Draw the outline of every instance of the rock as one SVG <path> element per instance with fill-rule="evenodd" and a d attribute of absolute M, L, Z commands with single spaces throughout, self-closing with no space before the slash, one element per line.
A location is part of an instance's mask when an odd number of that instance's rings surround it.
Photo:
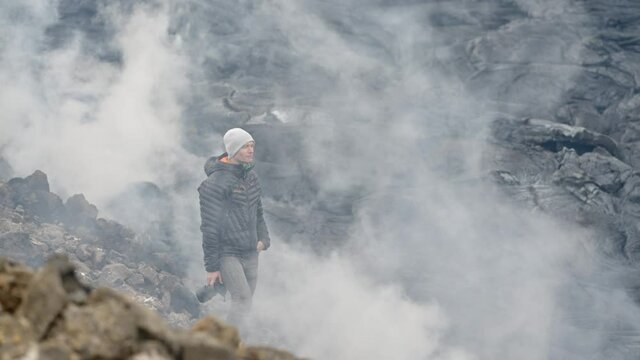
<path fill-rule="evenodd" d="M 113 249 L 109 249 L 105 257 L 104 261 L 109 264 L 123 264 L 127 266 L 128 267 L 135 267 L 133 260 L 124 254 L 120 252 Z"/>
<path fill-rule="evenodd" d="M 202 359 L 223 360 L 231 360 L 235 358 L 233 350 L 225 346 L 214 338 L 204 333 L 193 333 L 182 339 L 182 359 L 187 360 L 198 360 Z"/>
<path fill-rule="evenodd" d="M 18 316 L 12 316 L 0 313 L 0 358 L 5 359 L 22 359 L 27 353 L 33 345 L 36 340 L 37 340 L 28 321 L 22 317 Z"/>
<path fill-rule="evenodd" d="M 38 346 L 38 359 L 57 360 L 74 360 L 79 359 L 79 356 L 73 353 L 71 349 L 65 344 L 50 341 L 42 343 Z"/>
<path fill-rule="evenodd" d="M 91 301 L 87 306 L 80 307 L 75 305 L 70 305 L 63 314 L 59 324 L 52 330 L 51 339 L 68 345 L 74 352 L 83 354 L 84 358 L 98 358 L 109 359 L 124 358 L 129 354 L 133 353 L 137 334 L 134 317 L 132 317 L 125 305 L 116 301 L 105 300 L 100 302 Z"/>
<path fill-rule="evenodd" d="M 135 234 L 131 230 L 120 224 L 114 221 L 101 218 L 96 219 L 96 229 L 95 233 L 102 244 L 107 245 L 110 250 L 114 250 L 120 253 L 125 252 L 130 250 L 131 244 L 130 240 L 134 238 Z"/>
<path fill-rule="evenodd" d="M 606 192 L 613 194 L 620 190 L 633 171 L 630 166 L 613 157 L 591 152 L 579 156 L 574 150 L 565 150 L 558 155 L 561 159 L 559 168 L 553 175 L 554 181 L 561 183 L 571 183 L 575 185 L 582 184 L 593 183 Z"/>
<path fill-rule="evenodd" d="M 54 319 L 62 312 L 68 301 L 62 277 L 73 271 L 73 267 L 64 257 L 53 257 L 48 261 L 44 267 L 34 275 L 26 290 L 23 301 L 17 311 L 17 314 L 26 318 L 31 324 L 33 328 L 35 338 L 40 339 L 45 335 Z"/>
<path fill-rule="evenodd" d="M 557 120 L 568 125 L 582 127 L 598 133 L 607 134 L 611 129 L 611 122 L 603 117 L 603 115 L 599 113 L 595 107 L 586 102 L 576 102 L 565 105 L 557 111 L 556 116 Z"/>
<path fill-rule="evenodd" d="M 144 285 L 145 280 L 142 274 L 136 273 L 134 273 L 126 279 L 126 283 L 134 287 L 139 287 L 143 285 Z"/>
<path fill-rule="evenodd" d="M 30 266 L 38 266 L 42 264 L 46 256 L 46 252 L 47 248 L 37 244 L 33 241 L 28 233 L 22 232 L 8 232 L 0 235 L 0 248 L 4 255 L 12 257 L 19 261 L 26 263 Z"/>
<path fill-rule="evenodd" d="M 28 268 L 5 257 L 0 257 L 0 312 L 7 312 L 11 313 L 15 312 L 23 301 L 29 283 L 33 276 L 31 269 Z"/>
<path fill-rule="evenodd" d="M 196 297 L 194 293 L 185 286 L 179 283 L 171 292 L 171 298 L 170 305 L 173 310 L 177 312 L 187 311 L 189 313 L 194 317 L 198 317 L 200 314 L 200 304 Z"/>
<path fill-rule="evenodd" d="M 158 286 L 160 282 L 160 278 L 158 273 L 155 269 L 148 265 L 144 264 L 140 264 L 138 268 L 138 272 L 143 275 L 144 279 L 149 282 L 149 283 L 155 287 L 157 287 Z"/>
<path fill-rule="evenodd" d="M 232 349 L 239 349 L 240 343 L 240 339 L 238 331 L 233 327 L 212 316 L 207 316 L 197 321 L 191 328 L 190 332 L 199 332 L 207 334 L 218 340 L 219 342 Z"/>
<path fill-rule="evenodd" d="M 13 178 L 6 185 L 10 188 L 2 190 L 4 195 L 0 197 L 5 206 L 15 207 L 21 205 L 29 215 L 38 217 L 45 221 L 56 221 L 61 220 L 64 216 L 65 209 L 60 198 L 54 194 L 49 192 L 49 186 L 46 174 L 38 170 L 31 175 L 25 178 Z"/>
<path fill-rule="evenodd" d="M 162 344 L 156 341 L 147 341 L 139 346 L 139 350 L 129 359 L 134 360 L 169 360 L 173 359 L 173 358 Z"/>
<path fill-rule="evenodd" d="M 288 352 L 280 350 L 267 347 L 248 347 L 242 352 L 241 358 L 247 360 L 300 360 L 302 359 L 295 356 Z"/>
<path fill-rule="evenodd" d="M 510 143 L 536 145 L 553 152 L 558 152 L 565 148 L 573 148 L 579 155 L 591 151 L 600 146 L 605 149 L 611 154 L 619 159 L 624 160 L 622 153 L 614 140 L 607 136 L 586 129 L 581 127 L 574 127 L 546 120 L 538 119 L 510 120 L 501 119 L 494 122 L 493 129 L 495 138 L 504 142 Z"/>
<path fill-rule="evenodd" d="M 104 266 L 101 271 L 98 282 L 106 286 L 119 286 L 125 283 L 128 278 L 133 275 L 133 272 L 123 264 L 116 263 Z"/>
<path fill-rule="evenodd" d="M 97 207 L 86 200 L 83 194 L 76 194 L 68 199 L 65 205 L 67 212 L 66 223 L 74 225 L 91 225 L 95 223 L 98 213 Z"/>
<path fill-rule="evenodd" d="M 628 201 L 633 203 L 640 204 L 640 175 L 634 173 L 631 177 L 627 179 L 621 192 L 623 201 L 624 202 Z"/>
<path fill-rule="evenodd" d="M 63 247 L 67 245 L 72 242 L 77 242 L 77 239 L 75 240 L 68 235 L 60 226 L 52 224 L 41 224 L 38 229 L 36 229 L 34 237 L 43 242 L 47 244 L 50 248 L 54 248 L 58 249 Z"/>
<path fill-rule="evenodd" d="M 39 170 L 36 170 L 33 174 L 29 176 L 24 179 L 27 186 L 31 191 L 38 191 L 49 192 L 49 186 L 47 176 L 46 174 Z"/>

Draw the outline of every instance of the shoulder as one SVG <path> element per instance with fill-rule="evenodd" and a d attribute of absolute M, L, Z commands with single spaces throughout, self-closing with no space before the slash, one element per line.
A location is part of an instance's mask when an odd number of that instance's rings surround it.
<path fill-rule="evenodd" d="M 231 186 L 233 178 L 229 172 L 225 171 L 216 171 L 208 176 L 201 184 L 198 189 L 199 192 L 206 191 L 210 191 L 212 190 L 226 192 Z"/>

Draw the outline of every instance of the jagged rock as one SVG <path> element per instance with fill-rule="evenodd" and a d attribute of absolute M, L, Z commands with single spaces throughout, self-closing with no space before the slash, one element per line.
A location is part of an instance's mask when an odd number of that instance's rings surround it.
<path fill-rule="evenodd" d="M 75 266 L 64 256 L 54 256 L 49 259 L 46 264 L 31 280 L 27 288 L 23 297 L 23 301 L 18 309 L 19 313 L 31 320 L 37 335 L 42 336 L 52 319 L 55 318 L 68 301 L 77 303 L 81 303 L 85 301 L 89 289 L 84 285 L 79 282 L 75 276 Z"/>
<path fill-rule="evenodd" d="M 52 331 L 51 339 L 61 343 L 68 344 L 74 352 L 80 353 L 89 358 L 104 358 L 108 359 L 123 358 L 134 351 L 134 344 L 137 334 L 134 320 L 123 305 L 112 301 L 106 301 L 101 303 L 92 302 L 89 306 L 82 307 L 71 305 L 65 311 L 59 323 Z"/>
<path fill-rule="evenodd" d="M 36 170 L 33 174 L 25 178 L 24 181 L 27 187 L 32 191 L 36 191 L 49 192 L 49 185 L 47 175 L 40 170 Z"/>
<path fill-rule="evenodd" d="M 26 267 L 5 257 L 0 257 L 0 314 L 2 311 L 11 313 L 15 312 L 21 303 L 27 290 L 28 285 L 32 278 L 32 270 Z"/>
<path fill-rule="evenodd" d="M 597 110 L 593 105 L 587 102 L 582 102 L 578 103 L 570 103 L 559 108 L 556 114 L 556 118 L 558 121 L 568 125 L 583 127 L 595 132 L 605 134 L 610 132 L 612 124 L 601 114 Z"/>
<path fill-rule="evenodd" d="M 138 272 L 143 275 L 144 279 L 150 283 L 153 287 L 157 287 L 160 283 L 160 278 L 158 273 L 155 269 L 148 265 L 144 264 L 140 264 L 138 268 Z"/>
<path fill-rule="evenodd" d="M 159 316 L 143 306 L 108 288 L 90 289 L 78 281 L 73 264 L 67 258 L 59 256 L 49 259 L 44 267 L 34 275 L 25 267 L 5 258 L 0 259 L 0 358 L 77 359 L 118 359 L 131 358 L 140 360 L 153 359 L 296 359 L 288 353 L 266 348 L 242 348 L 237 330 L 210 316 L 195 324 L 189 331 L 172 328 Z"/>
<path fill-rule="evenodd" d="M 98 218 L 96 222 L 96 235 L 104 245 L 108 245 L 111 250 L 114 250 L 120 253 L 130 250 L 131 244 L 130 240 L 134 238 L 135 234 L 131 230 L 120 224 L 114 221 L 101 218 Z"/>
<path fill-rule="evenodd" d="M 598 147 L 604 148 L 611 154 L 619 159 L 624 160 L 621 152 L 616 142 L 608 136 L 591 131 L 581 127 L 574 127 L 546 120 L 538 119 L 511 120 L 505 119 L 498 119 L 493 125 L 494 137 L 508 144 L 523 144 L 536 145 L 549 151 L 556 152 L 561 151 L 564 147 L 573 149 L 580 154 L 592 151 Z"/>
<path fill-rule="evenodd" d="M 0 191 L 0 204 L 13 208 L 21 205 L 30 216 L 35 216 L 45 221 L 57 221 L 61 219 L 65 210 L 61 200 L 58 196 L 49 192 L 49 186 L 46 174 L 38 170 L 31 175 L 25 178 L 14 178 L 4 185 L 2 191 Z"/>
<path fill-rule="evenodd" d="M 630 166 L 613 157 L 593 152 L 578 155 L 574 150 L 565 150 L 559 153 L 560 161 L 560 166 L 553 176 L 556 182 L 568 182 L 585 185 L 588 183 L 596 184 L 600 189 L 613 194 L 620 190 L 634 170 Z"/>
<path fill-rule="evenodd" d="M 97 207 L 86 200 L 83 194 L 76 194 L 69 198 L 66 203 L 65 206 L 67 210 L 67 218 L 66 220 L 68 224 L 79 225 L 87 225 L 95 223 L 98 213 Z"/>
<path fill-rule="evenodd" d="M 26 290 L 23 301 L 17 311 L 17 314 L 24 317 L 29 320 L 33 328 L 35 337 L 39 340 L 45 335 L 54 319 L 60 314 L 68 302 L 67 293 L 63 285 L 62 277 L 70 271 L 73 272 L 73 266 L 64 259 L 58 257 L 54 257 L 39 271 L 34 276 Z"/>

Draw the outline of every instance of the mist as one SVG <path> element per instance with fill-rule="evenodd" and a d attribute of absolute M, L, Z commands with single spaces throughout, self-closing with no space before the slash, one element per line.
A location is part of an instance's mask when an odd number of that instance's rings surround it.
<path fill-rule="evenodd" d="M 81 192 L 106 215 L 142 231 L 151 227 L 144 195 L 121 198 L 135 185 L 150 182 L 166 195 L 175 242 L 188 257 L 190 279 L 195 286 L 204 280 L 196 187 L 204 178 L 202 167 L 208 157 L 222 152 L 221 134 L 237 119 L 224 108 L 222 99 L 234 89 L 236 102 L 247 107 L 247 124 L 260 123 L 265 114 L 274 114 L 283 125 L 300 128 L 303 147 L 297 155 L 314 176 L 318 198 L 353 197 L 353 220 L 341 245 L 320 254 L 312 250 L 313 234 L 300 234 L 298 242 L 285 242 L 282 235 L 272 229 L 272 248 L 261 256 L 260 275 L 252 317 L 256 326 L 248 332 L 249 340 L 268 343 L 315 359 L 471 359 L 626 358 L 633 349 L 611 344 L 622 328 L 637 332 L 639 309 L 622 287 L 623 266 L 598 253 L 597 234 L 521 206 L 501 194 L 488 179 L 484 157 L 491 122 L 504 114 L 547 117 L 564 92 L 574 86 L 577 70 L 569 66 L 560 74 L 545 72 L 544 64 L 562 60 L 578 62 L 584 49 L 578 36 L 527 38 L 528 29 L 573 29 L 584 36 L 590 24 L 579 5 L 572 1 L 459 2 L 300 2 L 274 1 L 191 1 L 98 2 L 95 6 L 80 7 L 102 32 L 87 32 L 80 26 L 60 27 L 72 14 L 60 14 L 65 1 L 31 1 L 0 5 L 1 46 L 0 51 L 0 151 L 18 177 L 40 168 L 48 174 L 53 191 L 64 197 Z M 462 58 L 468 53 L 491 59 L 506 56 L 511 63 L 541 63 L 537 76 L 524 76 L 504 93 L 503 79 L 479 70 Z M 475 32 L 482 28 L 488 37 L 506 36 L 490 23 L 501 10 L 521 17 L 508 25 L 523 40 L 489 54 L 475 54 L 473 44 L 484 39 Z M 267 205 L 268 224 L 277 220 Z M 294 204 L 303 213 L 313 204 Z"/>

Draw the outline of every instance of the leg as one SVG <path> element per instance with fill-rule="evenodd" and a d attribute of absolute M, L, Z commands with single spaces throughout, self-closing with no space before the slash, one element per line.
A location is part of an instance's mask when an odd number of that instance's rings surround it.
<path fill-rule="evenodd" d="M 226 256 L 221 258 L 221 271 L 223 283 L 231 295 L 231 308 L 226 320 L 240 328 L 245 318 L 251 307 L 252 295 L 252 291 L 247 280 L 243 266 L 239 258 L 231 256 Z"/>
<path fill-rule="evenodd" d="M 258 262 L 259 257 L 257 252 L 255 253 L 251 253 L 247 255 L 242 258 L 242 263 L 248 284 L 250 288 L 252 296 L 254 293 L 256 288 L 258 275 L 258 266 L 259 260 Z"/>

